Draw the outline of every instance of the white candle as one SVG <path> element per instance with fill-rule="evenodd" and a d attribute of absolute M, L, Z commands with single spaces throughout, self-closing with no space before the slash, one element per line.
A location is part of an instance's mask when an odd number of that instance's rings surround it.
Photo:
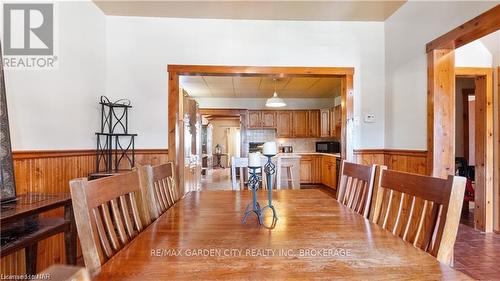
<path fill-rule="evenodd" d="M 249 153 L 249 161 L 248 163 L 249 167 L 261 167 L 261 154 L 259 153 Z"/>
<path fill-rule="evenodd" d="M 277 147 L 276 142 L 265 142 L 263 146 L 263 154 L 266 155 L 276 155 L 277 153 Z"/>

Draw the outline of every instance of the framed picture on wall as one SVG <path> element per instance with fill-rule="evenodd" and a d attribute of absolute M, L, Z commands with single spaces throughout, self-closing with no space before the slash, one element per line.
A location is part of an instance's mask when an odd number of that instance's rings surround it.
<path fill-rule="evenodd" d="M 16 196 L 15 182 L 14 177 L 12 153 L 10 138 L 9 124 L 7 108 L 5 84 L 3 62 L 2 49 L 1 40 L 0 43 L 0 202 L 3 202 L 14 199 Z"/>

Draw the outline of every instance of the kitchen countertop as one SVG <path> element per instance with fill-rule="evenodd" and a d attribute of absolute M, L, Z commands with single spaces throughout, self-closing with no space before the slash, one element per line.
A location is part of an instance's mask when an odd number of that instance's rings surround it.
<path fill-rule="evenodd" d="M 329 153 L 311 152 L 296 152 L 292 153 L 280 153 L 277 155 L 283 158 L 299 158 L 304 155 L 319 155 L 335 157 L 339 158 L 341 157 L 340 153 Z"/>
<path fill-rule="evenodd" d="M 341 158 L 341 157 L 340 153 L 329 153 L 313 152 L 296 152 L 292 154 L 305 155 L 317 155 L 330 156 L 334 157 Z"/>

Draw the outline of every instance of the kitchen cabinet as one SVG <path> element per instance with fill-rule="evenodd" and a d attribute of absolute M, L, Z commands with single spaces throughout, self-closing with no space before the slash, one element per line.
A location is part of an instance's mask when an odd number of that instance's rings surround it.
<path fill-rule="evenodd" d="M 330 137 L 330 110 L 328 109 L 321 109 L 320 112 L 320 137 Z"/>
<path fill-rule="evenodd" d="M 275 128 L 276 126 L 276 112 L 274 111 L 262 111 L 261 115 L 262 123 L 262 127 L 265 128 Z"/>
<path fill-rule="evenodd" d="M 260 128 L 262 127 L 261 112 L 262 111 L 253 111 L 253 110 L 248 112 L 248 128 Z"/>
<path fill-rule="evenodd" d="M 333 137 L 340 137 L 341 135 L 341 126 L 342 120 L 341 111 L 341 107 L 339 104 L 338 106 L 332 107 L 330 110 L 330 127 L 329 125 L 330 131 L 330 136 Z"/>
<path fill-rule="evenodd" d="M 336 158 L 332 156 L 322 156 L 321 159 L 321 183 L 329 187 L 336 189 L 337 180 L 336 169 Z"/>
<path fill-rule="evenodd" d="M 313 137 L 315 138 L 320 137 L 320 111 L 318 110 L 310 110 L 308 114 L 310 115 L 308 116 L 309 122 L 309 137 Z"/>
<path fill-rule="evenodd" d="M 292 119 L 293 114 L 292 111 L 278 111 L 277 116 L 277 137 L 292 137 L 293 127 L 293 117 Z"/>
<path fill-rule="evenodd" d="M 300 161 L 300 184 L 312 184 L 321 183 L 321 178 L 320 161 L 321 157 L 316 155 L 302 155 Z"/>
<path fill-rule="evenodd" d="M 340 125 L 341 119 L 340 110 L 340 106 L 329 109 L 313 110 L 282 110 L 278 111 L 268 110 L 248 110 L 248 129 L 277 129 L 276 136 L 280 138 L 321 138 L 340 137 Z"/>
<path fill-rule="evenodd" d="M 341 107 L 339 104 L 338 106 L 334 107 L 335 123 L 334 128 L 335 126 L 335 136 L 340 137 L 341 135 L 342 118 Z"/>
<path fill-rule="evenodd" d="M 309 135 L 309 112 L 306 110 L 294 110 L 293 113 L 293 122 L 292 120 L 293 128 L 293 137 L 308 137 Z"/>
<path fill-rule="evenodd" d="M 275 111 L 253 110 L 249 110 L 248 113 L 248 128 L 252 129 L 265 128 L 275 128 L 276 126 L 276 113 Z"/>

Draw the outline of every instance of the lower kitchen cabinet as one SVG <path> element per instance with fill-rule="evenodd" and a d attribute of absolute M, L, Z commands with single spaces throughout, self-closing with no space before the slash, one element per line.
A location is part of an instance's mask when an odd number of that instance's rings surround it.
<path fill-rule="evenodd" d="M 301 156 L 300 163 L 300 184 L 322 184 L 335 189 L 337 185 L 336 158 L 335 156 L 320 155 L 314 154 L 308 155 L 306 154 Z"/>
<path fill-rule="evenodd" d="M 322 156 L 321 174 L 321 183 L 327 186 L 332 188 L 336 188 L 337 177 L 336 172 L 336 159 L 335 157 L 327 156 Z"/>
<path fill-rule="evenodd" d="M 300 162 L 300 184 L 316 184 L 321 182 L 320 173 L 320 158 L 316 155 L 302 155 Z"/>

